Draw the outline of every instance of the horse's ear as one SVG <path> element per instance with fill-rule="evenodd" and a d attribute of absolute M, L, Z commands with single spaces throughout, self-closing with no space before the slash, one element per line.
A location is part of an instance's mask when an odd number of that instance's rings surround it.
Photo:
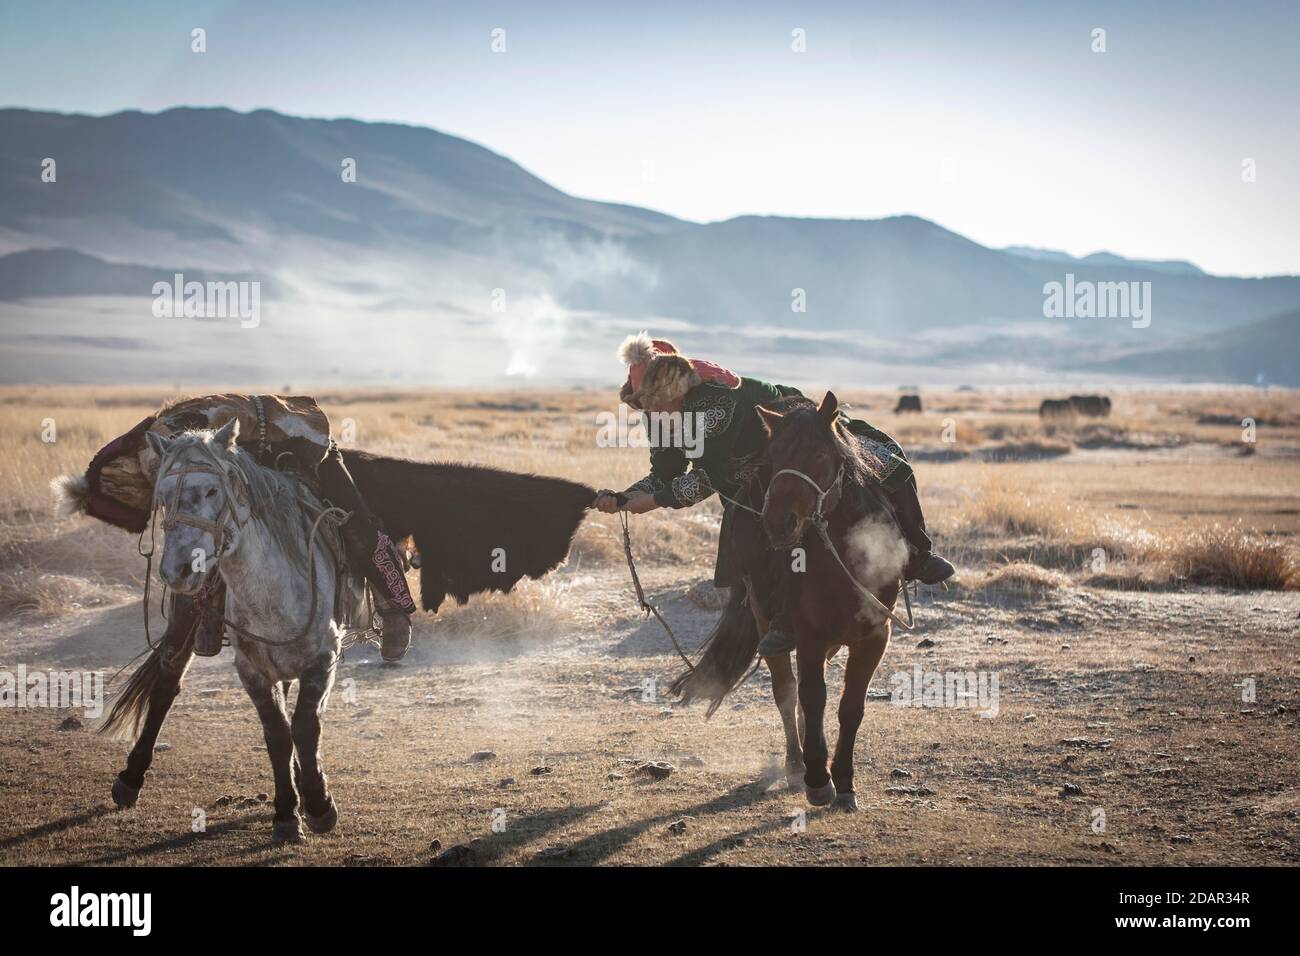
<path fill-rule="evenodd" d="M 780 413 L 773 411 L 762 406 L 756 406 L 755 410 L 761 420 L 765 431 L 770 438 L 773 428 L 779 423 L 784 416 Z"/>
<path fill-rule="evenodd" d="M 833 392 L 827 391 L 818 408 L 818 413 L 822 420 L 829 425 L 833 424 L 837 417 L 839 412 L 839 401 Z"/>
<path fill-rule="evenodd" d="M 239 434 L 239 420 L 236 416 L 214 433 L 212 441 L 227 451 L 233 451 L 236 446 Z"/>
<path fill-rule="evenodd" d="M 153 431 L 146 431 L 145 433 L 147 442 L 152 450 L 160 459 L 166 456 L 167 451 L 173 440 Z"/>

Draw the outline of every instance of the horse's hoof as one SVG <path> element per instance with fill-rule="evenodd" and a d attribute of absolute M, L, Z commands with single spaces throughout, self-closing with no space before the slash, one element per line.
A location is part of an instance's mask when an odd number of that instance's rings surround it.
<path fill-rule="evenodd" d="M 852 791 L 842 793 L 838 793 L 835 798 L 833 804 L 833 809 L 849 812 L 855 812 L 859 809 L 856 794 Z"/>
<path fill-rule="evenodd" d="M 296 818 L 292 820 L 277 820 L 273 822 L 272 840 L 276 843 L 301 843 L 305 838 L 300 821 Z"/>
<path fill-rule="evenodd" d="M 119 776 L 115 780 L 111 789 L 112 798 L 116 806 L 121 809 L 129 809 L 135 805 L 139 796 L 140 788 L 132 787 Z"/>
<path fill-rule="evenodd" d="M 836 799 L 836 792 L 833 781 L 828 781 L 823 787 L 815 787 L 806 786 L 806 797 L 811 806 L 818 807 L 824 807 L 829 805 Z"/>
<path fill-rule="evenodd" d="M 338 813 L 337 806 L 331 796 L 327 810 L 319 815 L 306 814 L 306 823 L 311 832 L 318 834 L 328 833 L 334 829 L 338 821 Z"/>

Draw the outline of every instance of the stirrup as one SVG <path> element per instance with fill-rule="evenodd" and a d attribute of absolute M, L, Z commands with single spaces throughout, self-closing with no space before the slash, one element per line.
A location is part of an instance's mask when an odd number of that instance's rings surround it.
<path fill-rule="evenodd" d="M 791 634 L 787 634 L 775 626 L 769 628 L 765 635 L 761 639 L 758 646 L 759 655 L 763 657 L 792 652 L 796 649 L 797 639 Z"/>
<path fill-rule="evenodd" d="M 194 628 L 194 653 L 201 657 L 213 657 L 218 655 L 224 646 L 224 623 L 220 614 L 211 605 L 211 596 L 206 594 L 198 605 L 198 619 Z"/>

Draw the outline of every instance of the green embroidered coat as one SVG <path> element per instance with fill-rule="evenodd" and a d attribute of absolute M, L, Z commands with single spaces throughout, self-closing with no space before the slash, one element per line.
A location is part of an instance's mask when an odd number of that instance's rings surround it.
<path fill-rule="evenodd" d="M 758 471 L 763 453 L 763 435 L 754 408 L 802 394 L 798 389 L 744 377 L 736 389 L 708 382 L 691 389 L 684 399 L 683 417 L 693 416 L 703 430 L 702 451 L 699 457 L 689 458 L 684 447 L 651 447 L 651 473 L 626 490 L 630 492 L 650 492 L 661 507 L 684 508 L 700 503 L 719 491 L 728 498 L 736 498 Z M 889 491 L 912 476 L 900 446 L 885 433 L 861 421 L 844 418 L 847 427 L 862 440 L 880 466 L 876 476 Z"/>

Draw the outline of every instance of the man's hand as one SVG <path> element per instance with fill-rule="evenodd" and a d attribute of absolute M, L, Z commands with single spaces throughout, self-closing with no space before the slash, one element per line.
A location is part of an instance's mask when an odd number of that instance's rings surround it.
<path fill-rule="evenodd" d="M 627 496 L 627 502 L 623 510 L 636 514 L 642 514 L 654 510 L 659 507 L 652 493 L 638 492 Z"/>
<path fill-rule="evenodd" d="M 594 503 L 596 510 L 606 513 L 615 513 L 622 510 L 637 514 L 645 513 L 658 507 L 652 494 L 643 492 L 635 492 L 626 495 L 626 503 L 620 508 L 617 493 L 603 488 L 599 493 Z"/>

